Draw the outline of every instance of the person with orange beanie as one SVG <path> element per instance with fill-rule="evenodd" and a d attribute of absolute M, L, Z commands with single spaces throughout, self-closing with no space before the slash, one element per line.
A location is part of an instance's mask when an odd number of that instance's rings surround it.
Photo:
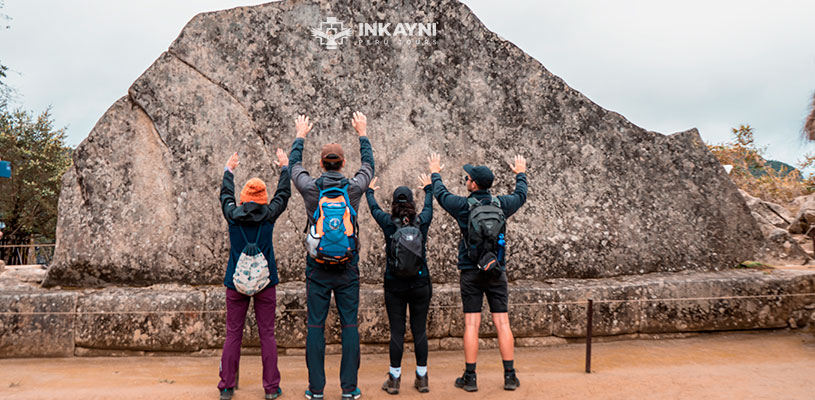
<path fill-rule="evenodd" d="M 234 172 L 239 163 L 238 153 L 234 153 L 226 163 L 220 195 L 222 210 L 228 225 L 230 250 L 224 281 L 226 288 L 226 334 L 220 366 L 220 381 L 218 385 L 221 400 L 231 399 L 238 384 L 238 370 L 243 329 L 250 300 L 254 298 L 254 307 L 261 344 L 261 352 L 263 368 L 262 380 L 266 399 L 277 399 L 282 393 L 280 386 L 280 374 L 277 364 L 278 355 L 275 334 L 276 286 L 279 280 L 273 250 L 273 231 L 275 222 L 286 208 L 291 194 L 290 177 L 287 154 L 281 149 L 277 149 L 275 165 L 280 168 L 279 182 L 273 197 L 269 202 L 266 184 L 259 178 L 251 178 L 241 190 L 239 201 L 235 200 Z M 246 257 L 248 248 L 255 249 L 249 259 L 263 259 L 267 264 L 253 264 L 261 271 L 259 283 L 250 291 L 242 283 L 243 276 L 236 276 L 236 270 Z M 263 269 L 268 267 L 268 274 Z"/>

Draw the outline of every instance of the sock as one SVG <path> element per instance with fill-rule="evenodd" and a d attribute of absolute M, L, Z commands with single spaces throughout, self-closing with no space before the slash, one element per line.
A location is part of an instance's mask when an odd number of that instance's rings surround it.
<path fill-rule="evenodd" d="M 503 365 L 505 372 L 513 372 L 514 370 L 514 365 L 513 367 L 514 361 L 515 360 L 502 360 Z"/>
<path fill-rule="evenodd" d="M 416 369 L 416 373 L 420 376 L 425 376 L 427 373 L 427 366 L 417 366 Z"/>
<path fill-rule="evenodd" d="M 469 372 L 474 373 L 476 369 L 476 363 L 465 363 L 466 372 Z"/>
<path fill-rule="evenodd" d="M 390 367 L 390 374 L 395 378 L 400 378 L 401 374 L 401 367 L 393 368 L 395 367 Z"/>

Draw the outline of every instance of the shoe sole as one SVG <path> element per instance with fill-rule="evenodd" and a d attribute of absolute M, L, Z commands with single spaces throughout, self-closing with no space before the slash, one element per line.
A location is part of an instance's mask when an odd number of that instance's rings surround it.
<path fill-rule="evenodd" d="M 473 387 L 464 385 L 459 385 L 458 383 L 454 383 L 455 387 L 462 389 L 468 392 L 475 392 L 478 390 L 477 387 Z"/>
<path fill-rule="evenodd" d="M 421 393 L 425 393 L 429 392 L 429 388 L 425 387 L 420 387 L 416 386 L 415 388 Z"/>

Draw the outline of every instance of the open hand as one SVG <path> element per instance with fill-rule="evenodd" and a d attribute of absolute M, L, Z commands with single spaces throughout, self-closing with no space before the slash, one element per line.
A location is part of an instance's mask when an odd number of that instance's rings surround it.
<path fill-rule="evenodd" d="M 427 186 L 432 184 L 431 178 L 426 174 L 421 174 L 418 178 L 418 179 L 420 183 L 419 189 L 423 189 Z"/>
<path fill-rule="evenodd" d="M 295 119 L 296 135 L 297 138 L 305 138 L 310 131 L 313 127 L 313 123 L 310 123 L 309 117 L 304 115 L 300 115 Z"/>
<path fill-rule="evenodd" d="M 378 177 L 374 177 L 370 183 L 369 184 L 369 189 L 371 189 L 375 191 L 381 188 L 378 186 L 376 186 L 376 184 Z"/>
<path fill-rule="evenodd" d="M 367 136 L 367 117 L 361 112 L 357 111 L 353 113 L 352 125 L 357 132 L 360 137 Z"/>
<path fill-rule="evenodd" d="M 524 173 L 526 172 L 526 159 L 522 156 L 517 154 L 514 158 L 514 166 L 512 163 L 508 162 L 508 164 L 511 169 L 515 174 Z"/>
<path fill-rule="evenodd" d="M 428 157 L 429 167 L 431 174 L 434 173 L 439 173 L 444 169 L 444 165 L 442 164 L 441 163 L 440 159 L 440 155 L 436 153 L 432 153 L 430 157 Z"/>
<path fill-rule="evenodd" d="M 240 162 L 239 157 L 237 152 L 235 152 L 229 159 L 226 164 L 226 167 L 232 172 L 236 169 Z"/>
<path fill-rule="evenodd" d="M 285 151 L 284 152 L 281 148 L 277 148 L 276 152 L 277 160 L 273 162 L 276 166 L 281 168 L 287 166 L 288 166 L 289 160 L 288 161 L 288 156 Z"/>

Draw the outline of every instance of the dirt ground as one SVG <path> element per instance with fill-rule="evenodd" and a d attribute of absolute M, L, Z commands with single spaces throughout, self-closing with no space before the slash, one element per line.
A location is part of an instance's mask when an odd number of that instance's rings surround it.
<path fill-rule="evenodd" d="M 545 399 L 815 399 L 815 336 L 800 332 L 778 331 L 702 335 L 686 339 L 621 341 L 593 344 L 593 374 L 584 373 L 585 346 L 578 344 L 541 348 L 520 348 L 516 350 L 516 364 L 522 385 L 516 392 L 503 392 L 500 358 L 497 350 L 483 350 L 478 363 L 479 392 L 469 394 L 453 387 L 452 382 L 463 369 L 463 355 L 459 352 L 431 352 L 429 367 L 431 393 L 420 394 L 412 388 L 412 379 L 406 379 L 399 397 L 391 397 L 380 390 L 388 363 L 386 354 L 363 355 L 360 373 L 360 386 L 366 399 L 460 399 L 464 398 Z M 167 357 L 15 359 L 0 360 L 0 399 L 217 399 L 218 358 L 214 357 L 171 356 Z M 285 356 L 280 359 L 284 399 L 302 399 L 307 380 L 304 356 Z M 235 399 L 263 399 L 263 391 L 260 381 L 260 357 L 246 356 L 241 359 L 241 388 L 236 392 Z M 327 356 L 327 378 L 326 399 L 339 399 L 338 355 Z M 402 364 L 409 377 L 415 365 L 411 356 Z"/>

